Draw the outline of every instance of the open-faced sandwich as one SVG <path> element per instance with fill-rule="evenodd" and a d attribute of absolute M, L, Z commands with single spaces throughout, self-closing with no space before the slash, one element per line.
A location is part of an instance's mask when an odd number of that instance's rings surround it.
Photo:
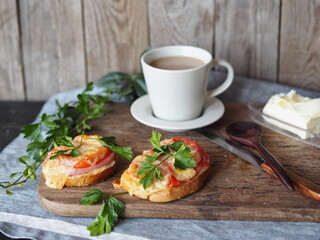
<path fill-rule="evenodd" d="M 130 195 L 134 195 L 141 198 L 156 202 L 166 202 L 179 199 L 200 189 L 209 175 L 210 171 L 210 162 L 208 156 L 196 142 L 189 139 L 179 138 L 168 139 L 161 141 L 161 133 L 153 132 L 150 141 L 154 149 L 145 151 L 134 159 L 128 168 L 121 176 L 121 178 L 113 182 L 115 188 L 127 190 Z"/>
<path fill-rule="evenodd" d="M 67 138 L 61 140 L 61 145 L 50 151 L 42 164 L 42 171 L 43 175 L 46 180 L 46 185 L 51 188 L 61 189 L 65 186 L 84 186 L 101 182 L 114 172 L 116 168 L 115 159 L 116 153 L 121 157 L 130 159 L 132 155 L 132 151 L 131 148 L 123 147 L 117 145 L 114 137 L 105 138 L 95 135 L 79 135 L 72 140 Z"/>

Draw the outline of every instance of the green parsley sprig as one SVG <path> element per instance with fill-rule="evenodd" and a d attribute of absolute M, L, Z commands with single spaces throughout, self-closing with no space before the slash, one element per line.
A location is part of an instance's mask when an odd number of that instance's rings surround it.
<path fill-rule="evenodd" d="M 97 236 L 106 233 L 110 233 L 117 222 L 119 217 L 124 213 L 126 207 L 123 203 L 114 197 L 114 196 L 122 194 L 126 194 L 129 192 L 123 192 L 110 195 L 98 189 L 92 189 L 85 193 L 81 200 L 78 204 L 85 205 L 90 205 L 102 200 L 102 206 L 97 217 L 95 218 L 94 222 L 87 227 L 90 232 L 90 236 Z"/>
<path fill-rule="evenodd" d="M 173 143 L 168 145 L 164 145 L 160 146 L 161 134 L 158 132 L 153 131 L 152 136 L 149 140 L 153 148 L 153 154 L 146 156 L 146 161 L 142 161 L 138 171 L 136 175 L 143 176 L 138 182 L 143 185 L 144 189 L 147 189 L 152 183 L 154 178 L 157 180 L 162 181 L 163 179 L 161 175 L 162 174 L 159 168 L 160 165 L 171 157 L 174 158 L 174 167 L 177 169 L 185 170 L 188 168 L 196 167 L 196 163 L 194 158 L 191 154 L 191 149 L 185 145 L 183 141 L 177 141 Z M 164 156 L 160 162 L 155 164 L 155 162 L 160 156 Z"/>
<path fill-rule="evenodd" d="M 67 156 L 76 157 L 80 155 L 80 153 L 78 150 L 78 149 L 81 145 L 82 141 L 82 137 L 81 140 L 80 144 L 77 148 L 72 142 L 72 138 L 67 136 L 65 136 L 56 140 L 55 143 L 58 145 L 69 147 L 69 149 L 63 150 L 59 150 L 53 154 L 50 158 L 51 159 L 55 159 L 62 155 Z"/>
<path fill-rule="evenodd" d="M 133 156 L 133 153 L 132 148 L 128 147 L 119 146 L 117 142 L 116 143 L 116 138 L 113 136 L 109 137 L 105 137 L 95 138 L 91 138 L 99 142 L 103 146 L 110 149 L 112 152 L 116 153 L 119 157 L 124 159 L 131 160 Z"/>
<path fill-rule="evenodd" d="M 99 79 L 98 85 L 106 88 L 106 92 L 110 95 L 117 95 L 117 98 L 120 99 L 124 96 L 125 101 L 130 104 L 137 98 L 147 94 L 147 88 L 145 82 L 144 75 L 140 73 L 140 74 L 131 75 L 131 76 L 125 73 L 119 72 L 111 72 L 104 76 Z"/>
<path fill-rule="evenodd" d="M 130 104 L 137 98 L 142 96 L 148 93 L 141 65 L 140 64 L 141 73 L 130 75 L 125 73 L 119 72 L 112 72 L 105 75 L 101 77 L 98 81 L 98 85 L 106 88 L 105 92 L 109 95 L 116 95 L 120 99 L 124 97 L 125 101 Z M 149 46 L 141 54 L 139 59 L 141 59 L 142 55 L 151 49 Z"/>
<path fill-rule="evenodd" d="M 109 95 L 105 96 L 101 95 L 93 95 L 89 94 L 93 89 L 93 83 L 88 83 L 84 91 L 78 95 L 76 101 L 66 103 L 62 105 L 57 101 L 56 102 L 59 111 L 55 114 L 49 115 L 45 113 L 40 116 L 40 121 L 37 123 L 25 126 L 21 130 L 23 137 L 31 141 L 27 146 L 28 155 L 23 156 L 19 158 L 19 162 L 25 165 L 25 171 L 12 173 L 9 181 L 0 182 L 0 187 L 4 188 L 7 194 L 12 195 L 10 188 L 14 186 L 21 186 L 29 180 L 34 180 L 37 178 L 36 171 L 41 165 L 49 151 L 58 146 L 59 145 L 66 145 L 72 148 L 70 153 L 73 157 L 79 154 L 75 147 L 70 145 L 71 137 L 90 129 L 92 127 L 88 124 L 88 120 L 101 117 L 105 114 L 111 112 L 103 107 L 112 100 Z M 62 151 L 57 154 L 56 157 L 63 154 L 66 155 L 67 153 Z M 43 133 L 45 129 L 47 129 L 47 133 Z"/>

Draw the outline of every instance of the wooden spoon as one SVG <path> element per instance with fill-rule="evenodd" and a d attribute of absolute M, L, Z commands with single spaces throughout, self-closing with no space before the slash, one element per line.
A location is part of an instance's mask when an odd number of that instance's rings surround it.
<path fill-rule="evenodd" d="M 290 190 L 295 191 L 291 180 L 289 176 L 283 167 L 267 150 L 262 144 L 261 142 L 262 128 L 257 124 L 252 122 L 238 121 L 227 126 L 226 131 L 229 137 L 234 140 L 242 144 L 255 149 L 261 155 L 272 170 L 282 183 Z"/>

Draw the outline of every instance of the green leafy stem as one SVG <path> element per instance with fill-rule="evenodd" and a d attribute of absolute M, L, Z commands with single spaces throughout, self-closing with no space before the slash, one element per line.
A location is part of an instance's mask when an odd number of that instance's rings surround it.
<path fill-rule="evenodd" d="M 191 149 L 185 145 L 183 141 L 177 141 L 169 145 L 164 145 L 160 146 L 161 134 L 158 132 L 153 131 L 152 136 L 149 140 L 153 148 L 153 154 L 146 156 L 146 161 L 142 161 L 138 171 L 136 175 L 143 176 L 138 182 L 143 185 L 144 189 L 147 189 L 152 183 L 154 179 L 161 181 L 163 180 L 159 166 L 169 159 L 170 157 L 174 158 L 174 168 L 184 170 L 188 168 L 196 167 L 196 163 L 194 158 L 191 154 Z M 159 157 L 165 155 L 164 159 L 162 159 L 158 164 L 154 164 Z M 170 150 L 174 151 L 173 155 Z"/>
<path fill-rule="evenodd" d="M 123 192 L 110 195 L 98 189 L 92 189 L 85 193 L 81 200 L 78 204 L 85 205 L 90 205 L 102 200 L 102 205 L 100 210 L 98 214 L 93 223 L 86 228 L 90 231 L 90 236 L 95 236 L 100 235 L 106 233 L 110 233 L 117 222 L 119 217 L 123 214 L 126 208 L 124 204 L 113 196 L 124 194 L 126 194 L 129 192 Z"/>

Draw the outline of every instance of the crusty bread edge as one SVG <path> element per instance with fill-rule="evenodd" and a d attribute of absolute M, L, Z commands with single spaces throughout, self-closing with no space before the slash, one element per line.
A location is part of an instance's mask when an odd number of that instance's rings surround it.
<path fill-rule="evenodd" d="M 85 186 L 93 184 L 96 184 L 101 182 L 110 176 L 116 169 L 116 164 L 111 165 L 113 166 L 107 168 L 100 172 L 96 173 L 89 172 L 85 174 L 76 176 L 69 177 L 66 182 L 65 186 Z"/>
<path fill-rule="evenodd" d="M 167 202 L 179 199 L 197 191 L 202 187 L 206 180 L 209 176 L 211 171 L 209 167 L 204 167 L 204 168 L 188 181 L 181 184 L 180 186 L 176 187 L 169 187 L 169 186 L 164 190 L 157 192 L 153 193 L 149 196 L 149 200 L 155 202 Z"/>
<path fill-rule="evenodd" d="M 167 202 L 179 199 L 199 190 L 203 185 L 210 174 L 211 171 L 210 166 L 203 168 L 192 178 L 186 182 L 181 183 L 181 185 L 177 187 L 166 186 L 164 190 L 148 194 L 144 190 L 138 191 L 132 191 L 132 195 L 136 196 L 143 199 L 148 199 L 154 202 Z M 127 178 L 131 178 L 126 171 L 125 171 L 121 177 L 121 182 L 120 187 L 125 190 L 131 192 L 131 187 L 135 188 Z"/>
<path fill-rule="evenodd" d="M 110 176 L 116 169 L 115 159 L 111 163 L 106 166 L 104 166 L 100 168 L 81 175 L 71 176 L 69 176 L 64 186 L 85 186 L 93 184 L 96 184 L 101 182 Z M 44 173 L 43 176 L 46 180 L 46 177 Z M 98 170 L 103 169 L 102 172 Z"/>

